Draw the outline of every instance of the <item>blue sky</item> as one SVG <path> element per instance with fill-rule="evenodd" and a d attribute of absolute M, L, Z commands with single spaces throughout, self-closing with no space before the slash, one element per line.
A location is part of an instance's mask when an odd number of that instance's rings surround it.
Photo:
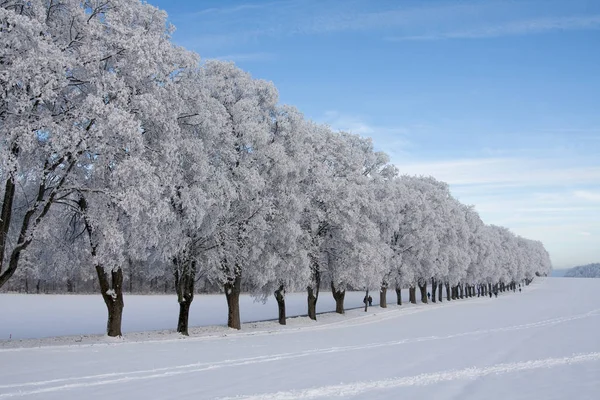
<path fill-rule="evenodd" d="M 551 256 L 555 269 L 600 261 L 600 1 L 583 0 L 487 1 L 285 0 L 281 1 L 149 0 L 167 12 L 176 28 L 174 42 L 199 53 L 201 57 L 231 60 L 255 77 L 273 81 L 279 90 L 281 103 L 296 105 L 308 118 L 373 138 L 376 148 L 387 152 L 402 173 L 432 175 L 451 184 L 452 191 L 463 203 L 474 204 L 485 222 L 505 226 L 521 236 L 543 241 Z"/>

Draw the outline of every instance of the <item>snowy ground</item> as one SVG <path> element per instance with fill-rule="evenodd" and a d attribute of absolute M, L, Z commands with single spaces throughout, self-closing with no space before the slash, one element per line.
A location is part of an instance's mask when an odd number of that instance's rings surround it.
<path fill-rule="evenodd" d="M 246 324 L 240 332 L 220 327 L 202 328 L 189 338 L 180 339 L 170 333 L 161 339 L 155 334 L 148 334 L 153 340 L 142 340 L 143 335 L 129 335 L 122 341 L 104 339 L 96 343 L 33 347 L 26 346 L 51 343 L 49 339 L 24 341 L 0 342 L 0 398 L 69 399 L 139 398 L 148 399 L 309 399 L 313 398 L 410 399 L 597 399 L 600 392 L 600 309 L 600 280 L 551 278 L 537 281 L 522 293 L 502 295 L 498 298 L 469 299 L 430 305 L 390 306 L 386 311 L 373 306 L 367 313 L 355 309 L 344 315 L 322 315 L 316 323 L 303 318 L 293 318 L 285 328 L 271 322 Z M 27 310 L 21 310 L 24 319 L 28 317 Z"/>
<path fill-rule="evenodd" d="M 105 333 L 107 312 L 101 295 L 46 295 L 0 294 L 0 347 L 3 339 L 13 338 L 13 340 L 71 335 L 89 335 Z M 175 295 L 124 295 L 125 304 L 122 327 L 124 335 L 129 337 L 134 332 L 140 332 L 175 329 L 177 323 L 179 306 Z M 227 302 L 224 294 L 216 295 L 196 295 L 190 310 L 190 326 L 211 326 L 227 324 Z M 260 321 L 277 318 L 277 304 L 272 295 L 266 302 L 256 301 L 250 296 L 242 295 L 240 299 L 240 312 L 242 322 Z M 286 295 L 287 315 L 291 316 L 307 314 L 306 293 L 295 293 Z M 317 312 L 335 311 L 335 303 L 330 292 L 322 292 L 319 297 Z M 364 292 L 353 292 L 346 295 L 346 308 L 361 307 Z M 395 291 L 391 291 L 390 300 L 396 301 Z"/>

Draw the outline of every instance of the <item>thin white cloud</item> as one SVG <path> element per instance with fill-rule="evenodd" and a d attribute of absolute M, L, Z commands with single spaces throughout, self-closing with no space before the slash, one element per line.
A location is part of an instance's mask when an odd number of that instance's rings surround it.
<path fill-rule="evenodd" d="M 210 14 L 230 14 L 234 13 L 245 12 L 251 10 L 263 9 L 272 6 L 279 5 L 287 1 L 274 1 L 272 2 L 250 3 L 244 4 L 228 7 L 215 7 L 199 10 L 191 14 L 193 16 L 198 16 Z"/>
<path fill-rule="evenodd" d="M 600 166 L 569 166 L 557 165 L 556 160 L 532 160 L 513 158 L 484 158 L 482 159 L 466 159 L 427 163 L 416 163 L 404 164 L 400 162 L 395 162 L 401 173 L 412 175 L 431 175 L 440 180 L 456 185 L 469 185 L 498 184 L 520 186 L 536 186 L 566 184 L 595 184 L 600 181 Z"/>
<path fill-rule="evenodd" d="M 313 35 L 349 32 L 387 32 L 386 40 L 396 41 L 419 40 L 470 39 L 533 34 L 556 31 L 600 29 L 600 14 L 585 15 L 581 7 L 562 7 L 559 15 L 548 16 L 543 9 L 534 10 L 524 3 L 499 1 L 471 1 L 440 4 L 422 2 L 416 7 L 392 5 L 385 6 L 380 3 L 357 1 L 352 2 L 336 0 L 310 5 L 301 0 L 284 0 L 282 1 L 257 2 L 231 6 L 209 8 L 178 16 L 187 19 L 195 19 L 202 23 L 205 34 L 189 39 L 195 49 L 203 47 L 218 49 L 224 46 L 240 45 L 266 37 L 280 37 L 290 35 Z"/>
<path fill-rule="evenodd" d="M 572 213 L 581 212 L 587 212 L 594 211 L 594 208 L 586 207 L 522 207 L 515 210 L 516 212 L 525 213 L 561 213 L 574 212 Z"/>
<path fill-rule="evenodd" d="M 213 57 L 206 57 L 208 58 L 212 58 L 220 60 L 238 62 L 261 61 L 270 61 L 275 59 L 275 54 L 266 52 L 256 52 L 252 53 L 238 53 L 219 56 Z"/>
<path fill-rule="evenodd" d="M 395 41 L 420 40 L 467 39 L 491 38 L 495 37 L 512 36 L 543 33 L 551 31 L 583 30 L 600 29 L 600 15 L 593 15 L 589 16 L 576 16 L 564 17 L 542 18 L 517 21 L 511 21 L 501 24 L 489 26 L 484 26 L 463 30 L 453 30 L 442 32 L 424 34 L 389 37 L 386 40 Z"/>
<path fill-rule="evenodd" d="M 579 190 L 574 192 L 574 196 L 580 199 L 581 199 L 593 202 L 600 202 L 600 192 L 595 192 L 589 191 Z"/>
<path fill-rule="evenodd" d="M 362 117 L 340 113 L 336 111 L 327 111 L 320 120 L 330 126 L 332 129 L 344 131 L 364 136 L 387 135 L 405 135 L 408 133 L 408 129 L 403 127 L 389 127 L 371 124 Z M 395 137 L 396 142 L 408 143 Z"/>

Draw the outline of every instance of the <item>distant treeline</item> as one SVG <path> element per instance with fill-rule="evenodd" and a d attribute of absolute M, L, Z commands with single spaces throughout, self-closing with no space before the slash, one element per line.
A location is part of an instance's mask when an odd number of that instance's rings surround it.
<path fill-rule="evenodd" d="M 600 278 L 600 263 L 593 263 L 587 265 L 579 266 L 569 269 L 564 276 L 567 277 L 573 277 L 596 278 Z"/>

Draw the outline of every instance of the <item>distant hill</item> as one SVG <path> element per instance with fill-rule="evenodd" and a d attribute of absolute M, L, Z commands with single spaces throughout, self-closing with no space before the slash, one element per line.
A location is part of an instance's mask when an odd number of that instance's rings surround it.
<path fill-rule="evenodd" d="M 600 278 L 600 263 L 594 263 L 588 265 L 580 266 L 569 269 L 564 276 L 567 277 L 577 277 L 596 278 Z"/>

